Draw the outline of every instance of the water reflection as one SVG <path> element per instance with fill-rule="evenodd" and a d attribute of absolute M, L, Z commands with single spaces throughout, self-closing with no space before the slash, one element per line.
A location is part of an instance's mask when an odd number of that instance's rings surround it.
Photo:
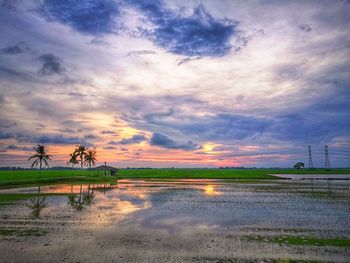
<path fill-rule="evenodd" d="M 46 202 L 46 197 L 42 197 L 40 196 L 41 186 L 38 186 L 37 195 L 29 200 L 26 204 L 27 207 L 31 209 L 31 213 L 30 215 L 34 218 L 40 218 L 41 211 L 48 206 Z"/>
<path fill-rule="evenodd" d="M 95 195 L 93 189 L 92 189 L 89 184 L 86 191 L 83 191 L 83 185 L 80 185 L 80 189 L 79 194 L 72 194 L 68 196 L 68 203 L 75 211 L 80 212 L 87 206 L 90 206 L 95 203 L 94 202 Z"/>
<path fill-rule="evenodd" d="M 205 185 L 204 191 L 205 195 L 212 196 L 220 195 L 221 193 L 217 191 L 216 190 L 214 185 L 207 185 L 206 187 Z"/>
<path fill-rule="evenodd" d="M 204 256 L 209 251 L 216 251 L 217 255 L 230 257 L 234 252 L 236 256 L 251 258 L 258 256 L 269 258 L 302 255 L 310 255 L 311 246 L 298 247 L 288 244 L 279 245 L 269 241 L 247 239 L 247 237 L 275 237 L 286 235 L 301 237 L 305 235 L 327 238 L 350 238 L 349 203 L 350 189 L 349 182 L 328 181 L 303 181 L 297 182 L 287 181 L 259 184 L 229 183 L 208 181 L 188 182 L 134 182 L 130 181 L 117 186 L 108 184 L 58 185 L 12 190 L 24 193 L 36 194 L 35 198 L 25 201 L 32 210 L 31 214 L 34 218 L 27 219 L 28 210 L 23 208 L 23 202 L 0 207 L 1 220 L 0 227 L 10 223 L 23 226 L 23 218 L 28 226 L 53 227 L 59 230 L 53 235 L 46 235 L 61 241 L 62 249 L 75 253 L 77 248 L 72 246 L 78 234 L 89 249 L 101 250 L 96 241 L 115 254 L 118 248 L 133 255 L 134 251 L 151 251 L 150 255 L 168 249 L 167 254 L 184 252 L 184 247 L 191 255 L 197 252 Z M 318 255 L 314 259 L 321 260 L 325 254 L 331 260 L 336 247 L 326 251 L 324 247 L 312 246 L 312 252 Z M 34 253 L 38 252 L 36 245 L 37 239 L 27 239 L 26 248 L 33 249 Z M 34 219 L 40 217 L 41 213 L 48 216 L 50 224 Z M 58 193 L 44 199 L 43 194 Z M 165 262 L 164 258 L 152 262 Z M 98 261 L 94 257 L 92 261 Z"/>

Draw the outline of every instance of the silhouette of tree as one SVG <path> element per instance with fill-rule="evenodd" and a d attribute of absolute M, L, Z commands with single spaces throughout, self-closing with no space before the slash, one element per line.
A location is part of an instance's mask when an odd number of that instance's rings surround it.
<path fill-rule="evenodd" d="M 299 162 L 295 164 L 294 167 L 295 168 L 299 170 L 300 170 L 300 169 L 305 167 L 305 164 L 303 162 Z"/>
<path fill-rule="evenodd" d="M 51 160 L 50 155 L 47 154 L 45 146 L 38 144 L 37 147 L 34 147 L 35 153 L 35 154 L 31 156 L 28 160 L 28 161 L 34 159 L 34 161 L 31 166 L 33 169 L 33 167 L 37 167 L 39 164 L 40 171 L 40 175 L 39 179 L 41 177 L 41 173 L 43 162 L 45 166 L 48 166 L 48 160 Z"/>
<path fill-rule="evenodd" d="M 70 164 L 72 164 L 73 167 L 75 167 L 75 165 L 79 164 L 78 160 L 77 159 L 78 156 L 74 153 L 73 153 L 71 154 L 70 155 L 70 159 L 67 163 L 67 165 Z"/>
<path fill-rule="evenodd" d="M 96 150 L 94 149 L 88 149 L 85 155 L 85 159 L 84 161 L 89 167 L 90 168 L 94 165 L 95 165 L 96 160 L 97 162 L 96 155 Z"/>
<path fill-rule="evenodd" d="M 72 153 L 77 157 L 79 157 L 79 160 L 81 169 L 83 168 L 85 156 L 86 156 L 88 148 L 84 145 L 76 145 L 76 148 L 74 152 Z"/>

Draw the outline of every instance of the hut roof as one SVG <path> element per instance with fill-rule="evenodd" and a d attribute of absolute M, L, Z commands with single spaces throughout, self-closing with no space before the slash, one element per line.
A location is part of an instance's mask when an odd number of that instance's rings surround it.
<path fill-rule="evenodd" d="M 112 171 L 116 171 L 120 170 L 116 168 L 111 166 L 105 165 L 100 165 L 102 166 L 98 166 L 90 169 L 93 170 L 104 170 Z"/>

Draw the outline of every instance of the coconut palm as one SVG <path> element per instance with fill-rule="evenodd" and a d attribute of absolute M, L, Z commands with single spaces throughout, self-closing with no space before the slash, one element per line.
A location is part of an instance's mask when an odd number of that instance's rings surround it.
<path fill-rule="evenodd" d="M 52 160 L 50 159 L 50 155 L 47 154 L 45 146 L 38 144 L 37 147 L 34 147 L 35 153 L 35 154 L 31 156 L 28 160 L 30 160 L 34 159 L 34 161 L 31 166 L 32 168 L 37 167 L 39 166 L 40 172 L 40 178 L 41 176 L 41 172 L 43 164 L 46 166 L 48 166 L 48 160 Z"/>
<path fill-rule="evenodd" d="M 73 167 L 75 167 L 75 165 L 79 164 L 78 160 L 77 159 L 78 156 L 74 153 L 73 153 L 71 154 L 70 155 L 70 159 L 67 163 L 67 165 L 70 164 L 72 164 Z"/>
<path fill-rule="evenodd" d="M 90 169 L 93 165 L 95 165 L 96 160 L 97 162 L 96 155 L 96 150 L 94 149 L 88 149 L 86 153 L 84 162 L 89 166 Z"/>
<path fill-rule="evenodd" d="M 81 169 L 83 168 L 85 156 L 86 156 L 88 148 L 84 145 L 76 145 L 76 148 L 73 154 L 74 155 L 75 155 L 80 158 L 79 159 Z"/>

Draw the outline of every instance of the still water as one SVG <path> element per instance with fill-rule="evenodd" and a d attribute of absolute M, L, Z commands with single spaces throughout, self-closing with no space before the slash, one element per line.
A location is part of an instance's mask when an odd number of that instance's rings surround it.
<path fill-rule="evenodd" d="M 297 181 L 283 180 L 244 182 L 232 182 L 215 180 L 139 181 L 120 180 L 114 184 L 66 185 L 54 185 L 0 190 L 0 194 L 30 194 L 27 199 L 0 205 L 0 262 L 36 262 L 40 261 L 97 262 L 113 261 L 118 262 L 231 262 L 237 260 L 241 262 L 264 262 L 298 260 L 349 262 L 350 254 L 350 181 Z"/>

